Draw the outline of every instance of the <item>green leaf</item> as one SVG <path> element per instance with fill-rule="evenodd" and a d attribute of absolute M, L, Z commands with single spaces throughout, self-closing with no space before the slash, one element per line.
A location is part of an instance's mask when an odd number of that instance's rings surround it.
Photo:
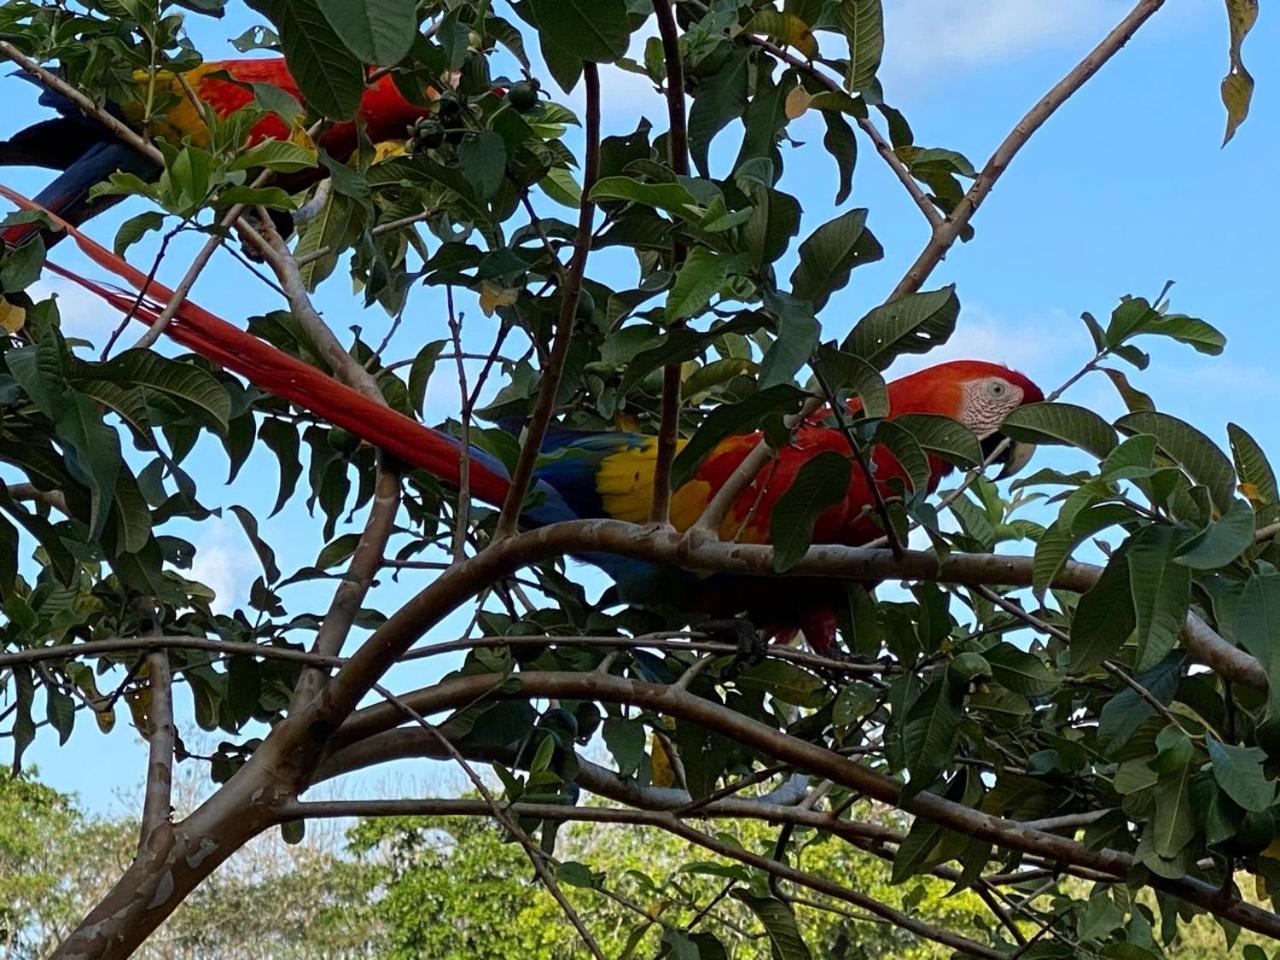
<path fill-rule="evenodd" d="M 1155 411 L 1155 403 L 1149 395 L 1133 386 L 1122 371 L 1106 367 L 1097 368 L 1108 377 L 1119 394 L 1130 412 Z"/>
<path fill-rule="evenodd" d="M 676 489 L 692 477 L 703 458 L 722 440 L 732 435 L 757 428 L 762 420 L 769 414 L 794 411 L 807 394 L 785 383 L 755 393 L 741 402 L 719 406 L 707 416 L 695 434 L 675 458 L 672 470 L 672 486 Z"/>
<path fill-rule="evenodd" d="M 816 523 L 824 512 L 842 501 L 848 494 L 852 463 L 848 456 L 827 450 L 819 453 L 802 464 L 793 481 L 778 499 L 771 514 L 770 526 L 773 545 L 773 563 L 775 570 L 782 572 L 794 566 L 803 556 L 810 544 Z"/>
<path fill-rule="evenodd" d="M 285 140 L 268 139 L 260 142 L 239 155 L 227 167 L 231 170 L 247 170 L 263 168 L 282 173 L 291 173 L 315 167 L 317 163 L 316 154 L 297 143 Z"/>
<path fill-rule="evenodd" d="M 797 665 L 781 661 L 765 661 L 758 664 L 748 666 L 735 678 L 735 685 L 747 693 L 769 694 L 782 703 L 814 709 L 824 706 L 830 697 L 822 679 Z"/>
<path fill-rule="evenodd" d="M 710 146 L 715 136 L 731 121 L 740 117 L 747 108 L 750 52 L 746 46 L 726 42 L 723 46 L 728 52 L 703 78 L 696 98 L 689 112 L 687 123 L 690 155 L 702 177 L 709 177 L 708 159 Z"/>
<path fill-rule="evenodd" d="M 1280 576 L 1272 575 L 1253 576 L 1246 583 L 1235 610 L 1235 632 L 1237 641 L 1266 668 L 1268 676 L 1268 703 L 1272 716 L 1280 715 L 1280 629 Z"/>
<path fill-rule="evenodd" d="M 1231 68 L 1221 83 L 1221 99 L 1227 111 L 1226 129 L 1223 142 L 1224 146 L 1231 140 L 1239 126 L 1247 117 L 1255 81 L 1243 64 L 1241 49 L 1244 40 L 1256 21 L 1258 14 L 1258 0 L 1226 0 L 1230 35 L 1229 59 Z"/>
<path fill-rule="evenodd" d="M 925 353 L 945 343 L 954 331 L 960 307 L 953 284 L 938 290 L 912 294 L 875 308 L 860 320 L 843 343 L 841 349 L 863 359 L 882 371 L 898 356 L 905 353 L 920 354 Z"/>
<path fill-rule="evenodd" d="M 830 110 L 822 110 L 822 116 L 826 126 L 823 143 L 826 150 L 836 161 L 839 178 L 833 205 L 838 207 L 847 200 L 851 192 L 853 175 L 855 169 L 857 156 L 857 142 L 851 127 L 841 114 Z"/>
<path fill-rule="evenodd" d="M 1001 426 L 1001 432 L 1015 440 L 1037 444 L 1058 444 L 1078 447 L 1092 453 L 1100 459 L 1106 457 L 1117 444 L 1114 428 L 1094 412 L 1086 408 L 1071 404 L 1047 402 L 1028 404 L 1018 407 L 1007 416 Z"/>
<path fill-rule="evenodd" d="M 411 364 L 408 377 L 408 389 L 412 407 L 420 416 L 424 414 L 426 394 L 429 382 L 439 357 L 448 341 L 436 340 L 428 343 L 422 347 Z"/>
<path fill-rule="evenodd" d="M 141 386 L 189 406 L 204 414 L 219 432 L 226 432 L 231 414 L 231 400 L 225 387 L 209 373 L 194 364 L 170 359 L 146 349 L 130 349 L 119 355 L 94 372 L 121 383 Z"/>
<path fill-rule="evenodd" d="M 799 247 L 799 263 L 791 275 L 792 293 L 798 298 L 811 301 L 817 311 L 823 307 L 833 292 L 843 287 L 848 281 L 852 270 L 862 264 L 877 261 L 883 256 L 883 250 L 872 234 L 865 228 L 867 209 L 857 208 L 849 211 L 817 228 Z"/>
<path fill-rule="evenodd" d="M 1165 336 L 1191 346 L 1199 352 L 1211 355 L 1221 354 L 1226 341 L 1222 333 L 1205 321 L 1180 314 L 1165 314 L 1156 309 L 1144 298 L 1127 298 L 1114 310 L 1104 338 L 1107 346 L 1115 347 L 1136 336 L 1145 335 Z"/>
<path fill-rule="evenodd" d="M 1223 743 L 1212 737 L 1207 737 L 1207 746 L 1215 779 L 1224 792 L 1244 810 L 1258 812 L 1268 809 L 1276 800 L 1276 782 L 1267 778 L 1264 767 L 1267 755 L 1261 748 L 1236 746 Z"/>
<path fill-rule="evenodd" d="M 1219 520 L 1213 521 L 1199 533 L 1182 544 L 1175 553 L 1174 562 L 1199 570 L 1208 570 L 1226 566 L 1242 555 L 1254 543 L 1256 520 L 1254 511 L 1247 501 L 1236 499 Z"/>
<path fill-rule="evenodd" d="M 626 54 L 630 39 L 630 28 L 625 0 L 527 0 L 541 33 L 554 45 L 583 59 L 599 62 L 611 62 Z"/>
<path fill-rule="evenodd" d="M 1150 827 L 1155 850 L 1162 857 L 1173 858 L 1192 840 L 1196 832 L 1196 822 L 1192 806 L 1190 783 L 1192 764 L 1184 765 L 1172 775 L 1163 777 L 1153 790 L 1153 813 Z"/>
<path fill-rule="evenodd" d="M 763 355 L 759 370 L 759 386 L 763 388 L 780 383 L 791 383 L 796 373 L 811 357 L 818 341 L 819 325 L 810 304 L 783 293 L 774 293 L 767 290 L 763 293 L 765 308 L 778 320 L 778 332 L 776 338 Z"/>
<path fill-rule="evenodd" d="M 1276 503 L 1280 499 L 1275 474 L 1262 448 L 1246 430 L 1234 423 L 1228 423 L 1227 429 L 1235 467 L 1243 493 L 1251 500 L 1264 505 Z"/>
<path fill-rule="evenodd" d="M 952 761 L 963 713 L 962 708 L 963 688 L 951 682 L 945 667 L 935 671 L 929 684 L 907 711 L 903 725 L 903 743 L 905 764 L 910 774 L 910 780 L 904 791 L 905 795 L 913 796 L 928 788 Z"/>
<path fill-rule="evenodd" d="M 932 471 L 927 454 L 917 438 L 905 427 L 899 424 L 897 419 L 883 420 L 875 429 L 874 442 L 882 445 L 890 451 L 906 473 L 914 493 L 923 493 L 927 491 L 932 478 Z"/>
<path fill-rule="evenodd" d="M 691 193 L 682 185 L 674 182 L 662 183 L 646 183 L 627 176 L 614 176 L 599 179 L 591 190 L 590 197 L 593 201 L 622 200 L 640 203 L 677 214 L 681 216 L 691 215 L 691 208 L 697 208 L 697 202 Z"/>
<path fill-rule="evenodd" d="M 946 416 L 930 414 L 904 414 L 893 418 L 894 423 L 910 432 L 924 450 L 937 455 L 951 463 L 964 467 L 979 465 L 983 459 L 981 445 L 974 433 L 962 424 Z"/>
<path fill-rule="evenodd" d="M 1116 427 L 1127 434 L 1147 433 L 1155 436 L 1161 449 L 1188 472 L 1193 479 L 1207 487 L 1214 503 L 1221 512 L 1228 510 L 1235 496 L 1236 478 L 1232 463 L 1205 434 L 1175 417 L 1153 411 L 1128 414 L 1116 421 Z"/>
<path fill-rule="evenodd" d="M 1122 647 L 1134 630 L 1136 617 L 1131 593 L 1127 552 L 1121 549 L 1110 558 L 1097 582 L 1080 599 L 1071 620 L 1069 670 L 1075 674 L 1084 673 L 1111 657 Z"/>
<path fill-rule="evenodd" d="M 393 66 L 407 55 L 417 34 L 416 0 L 315 0 L 331 26 L 349 50 L 365 64 L 386 67 Z"/>
<path fill-rule="evenodd" d="M 757 12 L 743 29 L 747 33 L 765 35 L 783 45 L 793 47 L 806 57 L 812 58 L 818 54 L 819 48 L 809 24 L 795 14 L 767 8 Z"/>
<path fill-rule="evenodd" d="M 839 25 L 848 41 L 850 54 L 846 85 L 849 90 L 857 92 L 868 89 L 875 80 L 884 50 L 884 34 L 883 13 L 881 0 L 840 0 L 838 11 Z"/>
<path fill-rule="evenodd" d="M 333 272 L 343 249 L 359 231 L 355 216 L 355 204 L 348 198 L 333 190 L 324 205 L 314 218 L 307 223 L 296 248 L 296 253 L 299 258 L 310 256 L 308 260 L 300 265 L 300 274 L 309 292 L 314 292 L 317 286 Z"/>
<path fill-rule="evenodd" d="M 262 565 L 265 576 L 265 582 L 269 585 L 280 579 L 280 571 L 276 563 L 274 551 L 259 535 L 257 520 L 251 511 L 242 506 L 233 505 L 229 508 L 239 520 L 250 542 Z"/>
<path fill-rule="evenodd" d="M 1111 526 L 1134 519 L 1136 515 L 1132 509 L 1121 504 L 1108 503 L 1087 507 L 1067 516 L 1065 511 L 1042 534 L 1035 548 L 1033 564 L 1033 589 L 1038 593 L 1047 590 L 1076 547 L 1090 537 Z"/>
<path fill-rule="evenodd" d="M 775 898 L 754 896 L 740 889 L 734 889 L 731 895 L 746 905 L 756 916 L 764 927 L 770 942 L 773 959 L 778 960 L 811 960 L 812 955 L 800 931 L 793 908 L 788 904 Z"/>
<path fill-rule="evenodd" d="M 890 410 L 886 383 L 876 368 L 861 358 L 835 348 L 827 343 L 818 347 L 818 364 L 826 382 L 833 392 L 838 393 L 846 388 L 852 391 L 859 402 L 861 411 L 867 418 L 882 418 L 888 416 Z"/>
<path fill-rule="evenodd" d="M 617 765 L 619 776 L 624 779 L 630 778 L 639 769 L 645 754 L 645 729 L 641 720 L 610 717 L 604 721 L 602 728 L 603 738 Z"/>
<path fill-rule="evenodd" d="M 1061 684 L 1061 677 L 1035 654 L 1021 650 L 1009 643 L 1003 642 L 983 653 L 991 667 L 995 681 L 1009 690 L 1029 697 L 1042 696 L 1056 690 Z"/>
<path fill-rule="evenodd" d="M 117 256 L 123 256 L 130 246 L 142 239 L 145 234 L 151 231 L 160 229 L 164 222 L 164 215 L 156 211 L 147 211 L 128 219 L 119 227 L 113 242 L 113 250 Z"/>
<path fill-rule="evenodd" d="M 472 136 L 468 136 L 458 148 L 459 167 L 474 187 L 476 196 L 486 200 L 492 199 L 498 192 L 504 182 L 507 159 L 505 142 L 500 134 L 490 131 L 483 131 Z"/>
<path fill-rule="evenodd" d="M 264 418 L 258 432 L 259 439 L 276 455 L 279 465 L 280 475 L 277 499 L 270 515 L 275 516 L 292 497 L 302 470 L 302 464 L 300 456 L 300 439 L 297 427 L 283 420 L 272 418 Z"/>
<path fill-rule="evenodd" d="M 246 0 L 249 6 L 266 17 L 277 30 L 290 71 L 309 106 L 335 120 L 351 119 L 357 112 L 364 90 L 365 76 L 360 60 L 350 53 L 314 0 Z"/>
<path fill-rule="evenodd" d="M 1167 525 L 1153 523 L 1131 538 L 1128 550 L 1128 561 L 1135 614 L 1138 646 L 1137 669 L 1141 671 L 1152 667 L 1163 660 L 1176 646 L 1189 606 L 1191 573 L 1189 568 L 1170 562 L 1179 532 Z"/>
<path fill-rule="evenodd" d="M 727 334 L 750 334 L 759 329 L 765 321 L 757 315 L 749 314 L 740 314 L 727 322 L 715 325 L 708 332 L 700 332 L 684 327 L 670 331 L 662 339 L 657 346 L 637 352 L 627 363 L 627 368 L 620 387 L 623 393 L 628 392 L 651 372 L 669 363 L 683 362 L 693 358 L 712 346 L 718 339 Z"/>
<path fill-rule="evenodd" d="M 736 271 L 743 262 L 742 255 L 722 255 L 701 246 L 690 251 L 684 263 L 680 266 L 666 303 L 665 314 L 667 322 L 673 322 L 694 316 L 702 312 L 732 272 Z"/>

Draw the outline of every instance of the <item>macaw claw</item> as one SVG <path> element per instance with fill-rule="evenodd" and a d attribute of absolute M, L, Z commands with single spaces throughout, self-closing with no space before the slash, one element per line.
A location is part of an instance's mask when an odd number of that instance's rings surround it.
<path fill-rule="evenodd" d="M 730 672 L 735 673 L 741 670 L 743 666 L 759 664 L 763 659 L 768 647 L 768 640 L 751 621 L 744 618 L 730 618 L 704 621 L 696 628 L 710 640 L 734 644 L 737 649 Z"/>

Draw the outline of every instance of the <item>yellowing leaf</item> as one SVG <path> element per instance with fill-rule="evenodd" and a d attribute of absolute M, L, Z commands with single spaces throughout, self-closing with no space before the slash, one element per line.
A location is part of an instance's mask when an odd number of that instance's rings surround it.
<path fill-rule="evenodd" d="M 1260 492 L 1255 484 L 1247 482 L 1243 482 L 1238 485 L 1239 492 L 1251 502 L 1256 503 L 1261 500 Z"/>
<path fill-rule="evenodd" d="M 791 46 L 806 57 L 816 57 L 819 51 L 818 44 L 808 24 L 794 14 L 767 9 L 756 14 L 745 28 L 748 33 L 763 34 L 785 45 Z"/>
<path fill-rule="evenodd" d="M 19 306 L 0 299 L 0 330 L 7 334 L 14 334 L 21 330 L 25 322 L 25 309 Z"/>
<path fill-rule="evenodd" d="M 498 306 L 509 306 L 515 304 L 519 290 L 512 288 L 498 288 L 482 281 L 479 299 L 480 306 L 486 317 L 491 317 Z"/>
<path fill-rule="evenodd" d="M 393 140 L 389 141 L 381 141 L 375 145 L 375 151 L 373 163 L 379 163 L 391 159 L 405 155 L 406 151 L 404 141 Z"/>
<path fill-rule="evenodd" d="M 1256 21 L 1258 14 L 1258 0 L 1225 0 L 1230 30 L 1230 45 L 1229 50 L 1230 68 L 1221 85 L 1221 98 L 1227 110 L 1227 122 L 1223 146 L 1231 140 L 1239 126 L 1247 117 L 1255 82 L 1243 63 L 1241 51 L 1242 43 Z"/>
<path fill-rule="evenodd" d="M 654 733 L 651 737 L 651 761 L 652 781 L 655 786 L 664 787 L 673 787 L 676 783 L 676 778 L 672 761 L 661 738 Z"/>
<path fill-rule="evenodd" d="M 798 83 L 788 94 L 785 101 L 785 114 L 788 119 L 795 119 L 803 115 L 808 109 L 813 97 Z"/>

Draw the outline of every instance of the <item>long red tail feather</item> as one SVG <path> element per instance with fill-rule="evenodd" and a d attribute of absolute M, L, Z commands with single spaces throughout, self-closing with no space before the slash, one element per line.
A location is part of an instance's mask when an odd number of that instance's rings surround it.
<path fill-rule="evenodd" d="M 262 389 L 297 404 L 328 423 L 342 427 L 416 468 L 421 468 L 455 486 L 460 482 L 460 455 L 458 446 L 439 432 L 370 399 L 332 377 L 227 322 L 187 298 L 165 330 L 166 335 L 192 351 L 240 375 Z M 152 324 L 174 292 L 143 273 L 60 218 L 45 210 L 93 262 L 125 280 L 143 295 L 132 315 L 141 322 Z M 508 478 L 473 460 L 468 484 L 473 495 L 490 504 L 501 504 L 509 486 Z M 123 312 L 133 310 L 136 297 L 124 291 L 86 278 L 49 261 L 47 269 L 77 284 Z M 0 194 L 27 210 L 43 210 L 37 204 L 1 184 Z"/>

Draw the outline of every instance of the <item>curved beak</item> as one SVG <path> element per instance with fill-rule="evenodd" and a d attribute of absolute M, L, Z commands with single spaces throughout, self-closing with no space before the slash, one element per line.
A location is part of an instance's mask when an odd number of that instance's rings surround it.
<path fill-rule="evenodd" d="M 1011 441 L 1011 443 L 1003 459 L 1003 467 L 996 479 L 1002 480 L 1017 474 L 1026 466 L 1036 450 L 1036 445 L 1029 443 L 1016 441 Z"/>

